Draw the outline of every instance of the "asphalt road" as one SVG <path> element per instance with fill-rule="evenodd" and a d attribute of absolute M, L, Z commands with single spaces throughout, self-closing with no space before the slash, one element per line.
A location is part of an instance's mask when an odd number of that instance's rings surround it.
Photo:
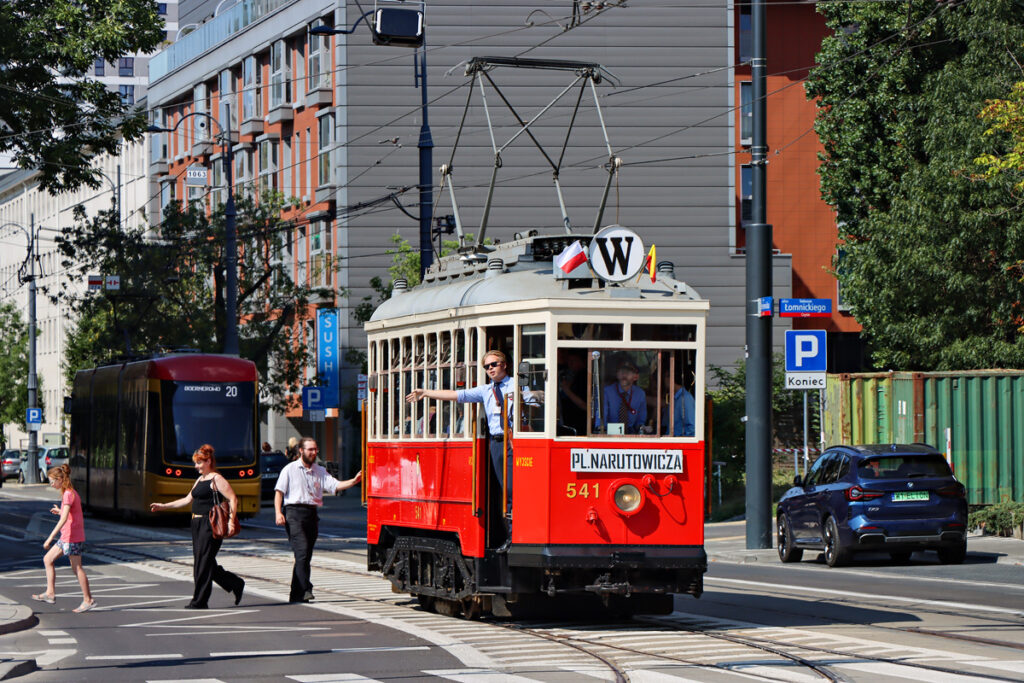
<path fill-rule="evenodd" d="M 965 565 L 940 565 L 932 554 L 918 553 L 907 564 L 893 565 L 885 556 L 864 556 L 849 567 L 830 569 L 808 553 L 804 562 L 782 566 L 770 550 L 745 550 L 742 522 L 708 526 L 706 546 L 711 560 L 702 598 L 676 597 L 676 613 L 660 620 L 577 624 L 567 614 L 531 623 L 468 622 L 422 612 L 408 596 L 393 595 L 385 582 L 365 571 L 364 526 L 357 498 L 330 499 L 324 513 L 314 575 L 319 600 L 313 605 L 284 604 L 290 559 L 282 530 L 273 524 L 272 508 L 266 506 L 222 552 L 223 562 L 250 582 L 240 607 L 217 587 L 208 612 L 182 610 L 191 593 L 188 531 L 181 525 L 139 528 L 103 520 L 87 520 L 87 532 L 104 554 L 86 557 L 94 592 L 103 609 L 85 614 L 70 613 L 79 600 L 76 581 L 64 563 L 58 572 L 60 598 L 56 606 L 30 602 L 29 595 L 42 589 L 41 539 L 23 537 L 37 513 L 46 511 L 55 494 L 42 487 L 0 489 L 0 595 L 33 605 L 41 621 L 35 629 L 0 637 L 0 653 L 31 653 L 41 668 L 20 681 L 271 681 L 440 680 L 537 681 L 614 680 L 616 670 L 632 681 L 823 680 L 819 669 L 835 680 L 872 681 L 938 680 L 951 682 L 1024 680 L 1024 567 L 1013 559 L 1024 554 L 1020 540 L 972 540 Z"/>

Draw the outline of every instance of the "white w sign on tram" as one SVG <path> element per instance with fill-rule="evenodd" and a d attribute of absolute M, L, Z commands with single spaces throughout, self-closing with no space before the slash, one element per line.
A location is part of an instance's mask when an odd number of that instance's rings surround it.
<path fill-rule="evenodd" d="M 646 263 L 646 252 L 641 238 L 634 232 L 617 224 L 603 228 L 592 238 L 589 251 L 591 268 L 599 278 L 612 282 L 624 282 L 637 276 Z"/>

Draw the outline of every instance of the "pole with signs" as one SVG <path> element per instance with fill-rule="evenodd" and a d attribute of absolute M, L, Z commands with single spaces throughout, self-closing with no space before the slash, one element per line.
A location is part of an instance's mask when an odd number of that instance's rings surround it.
<path fill-rule="evenodd" d="M 786 330 L 785 338 L 786 389 L 803 390 L 804 474 L 806 476 L 809 460 L 809 412 L 807 391 L 814 389 L 819 390 L 819 407 L 820 405 L 820 391 L 825 388 L 827 364 L 827 333 L 823 330 Z M 794 460 L 794 469 L 798 474 L 799 470 L 796 454 Z"/>

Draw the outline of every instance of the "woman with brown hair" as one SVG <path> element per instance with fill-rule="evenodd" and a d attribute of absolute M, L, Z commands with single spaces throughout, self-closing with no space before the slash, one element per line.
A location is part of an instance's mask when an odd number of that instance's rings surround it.
<path fill-rule="evenodd" d="M 213 446 L 204 443 L 192 456 L 199 477 L 189 493 L 184 497 L 168 503 L 152 503 L 150 507 L 153 512 L 184 507 L 190 505 L 192 514 L 191 526 L 194 562 L 194 595 L 186 609 L 207 609 L 213 581 L 235 596 L 234 605 L 240 603 L 245 583 L 242 578 L 226 570 L 215 561 L 223 540 L 213 538 L 208 515 L 214 504 L 214 491 L 228 501 L 230 508 L 229 531 L 237 527 L 237 498 L 229 483 L 216 469 Z"/>
<path fill-rule="evenodd" d="M 85 537 L 81 498 L 72 485 L 69 466 L 66 464 L 50 469 L 48 473 L 50 487 L 62 491 L 62 506 L 52 505 L 50 512 L 61 517 L 42 546 L 49 551 L 44 555 L 44 565 L 46 573 L 47 588 L 44 593 L 33 595 L 33 599 L 51 604 L 55 603 L 55 561 L 62 555 L 67 555 L 79 582 L 83 596 L 83 602 L 73 611 L 77 613 L 87 611 L 94 608 L 96 604 L 91 595 L 88 579 L 82 565 L 82 553 Z M 55 546 L 50 547 L 59 531 L 60 537 Z"/>

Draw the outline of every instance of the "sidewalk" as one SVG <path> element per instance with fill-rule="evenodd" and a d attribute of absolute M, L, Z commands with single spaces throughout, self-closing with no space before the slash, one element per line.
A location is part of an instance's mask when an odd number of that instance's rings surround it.
<path fill-rule="evenodd" d="M 32 628 L 39 622 L 31 609 L 0 596 L 0 635 Z M 37 669 L 35 658 L 23 659 L 8 657 L 0 657 L 0 681 L 31 673 Z"/>

